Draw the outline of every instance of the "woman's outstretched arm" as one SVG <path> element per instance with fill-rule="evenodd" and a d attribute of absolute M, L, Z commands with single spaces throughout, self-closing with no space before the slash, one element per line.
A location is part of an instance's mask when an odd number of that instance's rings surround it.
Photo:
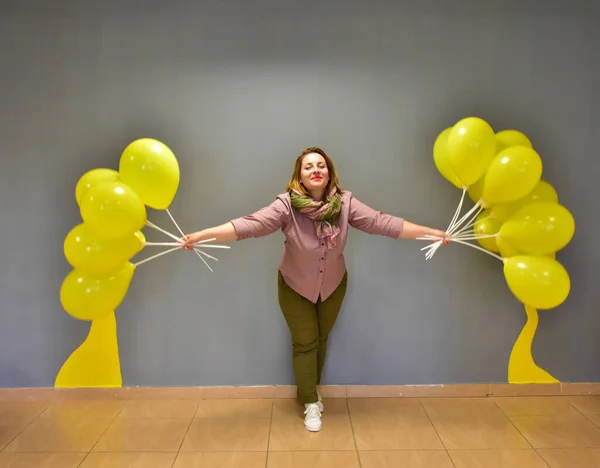
<path fill-rule="evenodd" d="M 403 227 L 398 237 L 400 239 L 415 239 L 420 238 L 426 236 L 434 236 L 439 237 L 444 239 L 449 237 L 446 232 L 428 227 L 415 224 L 411 222 L 404 220 Z"/>
<path fill-rule="evenodd" d="M 443 243 L 445 244 L 449 242 L 449 236 L 443 231 L 424 226 L 418 225 L 395 216 L 379 211 L 375 210 L 356 199 L 352 198 L 350 207 L 349 222 L 352 226 L 367 233 L 386 236 L 401 239 L 415 239 L 429 235 L 439 237 L 445 239 Z"/>
<path fill-rule="evenodd" d="M 224 224 L 196 232 L 185 236 L 182 240 L 185 249 L 189 250 L 193 249 L 193 244 L 204 240 L 215 239 L 215 242 L 228 242 L 253 238 L 264 237 L 276 231 L 285 225 L 290 214 L 289 209 L 282 200 L 279 198 L 271 204 L 252 214 L 234 219 Z"/>
<path fill-rule="evenodd" d="M 231 242 L 237 240 L 237 233 L 232 222 L 228 222 L 219 226 L 209 228 L 187 235 L 182 239 L 185 249 L 189 250 L 193 249 L 193 244 L 209 239 L 215 239 L 215 242 Z"/>

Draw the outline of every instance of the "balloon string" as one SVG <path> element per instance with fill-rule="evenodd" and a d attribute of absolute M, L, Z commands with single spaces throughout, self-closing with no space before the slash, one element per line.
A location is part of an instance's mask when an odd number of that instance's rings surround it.
<path fill-rule="evenodd" d="M 454 226 L 454 224 L 458 218 L 459 215 L 462 209 L 462 207 L 467 190 L 463 189 L 462 195 L 454 215 L 446 231 L 450 231 Z"/>
<path fill-rule="evenodd" d="M 135 268 L 145 263 L 172 252 L 176 250 L 180 250 L 182 248 L 180 247 L 174 247 L 174 248 L 167 250 L 140 261 L 134 264 Z"/>
<path fill-rule="evenodd" d="M 465 240 L 474 240 L 490 238 L 495 238 L 499 236 L 498 232 L 497 234 L 477 235 L 471 235 L 467 234 L 459 236 L 453 236 L 452 239 Z"/>
<path fill-rule="evenodd" d="M 473 208 L 468 212 L 459 220 L 457 220 L 461 212 L 467 190 L 466 186 L 462 192 L 461 198 L 453 217 L 448 228 L 446 232 L 451 235 L 456 229 L 460 228 L 463 223 L 471 216 L 474 211 L 477 211 L 473 218 L 474 219 L 478 216 L 479 212 L 483 209 L 478 201 Z M 430 249 L 426 254 L 426 258 L 427 260 L 433 257 L 433 256 L 442 244 L 442 240 L 438 240 L 438 241 L 429 246 L 420 250 Z"/>
<path fill-rule="evenodd" d="M 185 237 L 185 235 L 172 215 L 169 210 L 170 209 L 166 209 L 166 211 L 171 220 L 177 229 L 180 233 L 182 237 Z"/>
<path fill-rule="evenodd" d="M 196 248 L 193 249 L 195 253 L 201 260 L 209 270 L 209 271 L 213 272 L 213 269 L 209 265 L 205 259 L 203 258 L 202 254 L 218 262 L 218 259 L 207 254 Z M 175 226 L 180 233 L 182 237 L 186 237 L 182 230 L 179 226 L 170 212 L 169 209 L 165 209 L 168 215 Z M 211 241 L 212 240 L 217 240 L 214 237 L 213 239 L 202 241 L 197 244 Z"/>
<path fill-rule="evenodd" d="M 148 242 L 144 245 L 149 246 L 182 246 L 184 245 L 180 242 Z M 202 248 L 226 249 L 230 249 L 232 247 L 225 245 L 202 245 Z M 194 246 L 201 244 L 203 242 L 209 242 L 205 240 L 194 244 Z"/>
<path fill-rule="evenodd" d="M 451 242 L 455 242 L 464 245 L 468 246 L 481 251 L 503 262 L 504 262 L 504 258 L 489 251 L 483 248 L 464 241 L 455 239 L 451 239 Z"/>
<path fill-rule="evenodd" d="M 462 191 L 461 197 L 454 214 L 448 227 L 446 232 L 451 232 L 457 219 L 460 214 L 467 190 L 465 186 Z M 439 241 L 432 244 L 426 247 L 430 251 L 426 255 L 426 259 L 430 259 L 437 250 L 441 245 L 442 242 L 441 239 Z"/>
<path fill-rule="evenodd" d="M 482 235 L 473 235 L 453 236 L 449 239 L 450 241 L 455 240 L 461 240 L 461 241 L 482 239 L 489 238 L 494 238 L 500 236 L 497 232 L 496 234 Z M 436 240 L 437 242 L 434 243 L 421 248 L 420 250 L 422 251 L 434 248 L 438 243 L 441 243 L 442 239 L 438 236 L 434 236 L 426 235 L 427 236 L 417 238 L 417 240 L 432 241 Z"/>
<path fill-rule="evenodd" d="M 477 202 L 460 220 L 456 222 L 454 226 L 449 230 L 448 234 L 452 234 L 456 229 L 460 228 L 467 219 L 471 219 L 470 223 L 477 217 L 483 208 L 480 204 L 480 202 Z"/>
<path fill-rule="evenodd" d="M 198 249 L 193 249 L 197 252 L 205 256 L 210 259 L 215 260 L 213 261 L 218 261 L 218 259 L 217 258 L 210 255 Z"/>
<path fill-rule="evenodd" d="M 490 215 L 478 221 L 474 221 L 470 223 L 453 234 L 456 236 L 459 235 L 463 233 L 467 230 L 475 226 L 475 224 L 482 222 L 492 217 Z"/>
<path fill-rule="evenodd" d="M 150 227 L 162 233 L 175 240 L 181 244 L 181 239 L 169 232 L 148 221 L 145 223 Z"/>

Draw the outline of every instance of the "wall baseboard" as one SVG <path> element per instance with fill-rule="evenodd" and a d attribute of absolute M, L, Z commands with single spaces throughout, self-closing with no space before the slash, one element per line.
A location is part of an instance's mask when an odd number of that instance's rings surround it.
<path fill-rule="evenodd" d="M 295 398 L 296 386 L 221 386 L 219 387 L 131 387 L 109 388 L 0 388 L 0 401 L 19 400 L 99 400 L 152 400 L 185 399 L 191 400 L 210 399 L 284 399 Z M 323 398 L 436 398 L 455 397 L 470 398 L 528 396 L 569 396 L 600 395 L 600 382 L 578 383 L 526 384 L 469 384 L 435 385 L 326 385 L 318 388 Z"/>

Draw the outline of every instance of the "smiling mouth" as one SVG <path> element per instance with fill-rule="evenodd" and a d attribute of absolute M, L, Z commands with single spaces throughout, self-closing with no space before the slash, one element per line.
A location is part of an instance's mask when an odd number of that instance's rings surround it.
<path fill-rule="evenodd" d="M 323 177 L 315 176 L 317 177 L 312 177 L 311 180 L 321 180 L 322 178 Z"/>

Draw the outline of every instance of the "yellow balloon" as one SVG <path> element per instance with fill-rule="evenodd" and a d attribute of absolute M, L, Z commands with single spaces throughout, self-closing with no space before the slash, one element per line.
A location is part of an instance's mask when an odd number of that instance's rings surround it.
<path fill-rule="evenodd" d="M 500 236 L 496 238 L 496 245 L 498 246 L 499 250 L 501 256 L 506 259 L 512 257 L 522 255 L 528 255 L 524 252 L 520 251 L 513 246 Z M 553 252 L 543 255 L 549 258 L 556 259 L 556 252 Z"/>
<path fill-rule="evenodd" d="M 62 305 L 66 312 L 75 318 L 82 320 L 94 320 L 110 313 L 119 306 L 125 297 L 130 285 L 136 267 L 131 263 L 127 262 L 118 270 L 108 273 L 99 275 L 83 272 L 75 269 L 70 272 L 64 280 L 60 292 L 60 297 Z"/>
<path fill-rule="evenodd" d="M 79 180 L 76 186 L 76 201 L 79 206 L 83 198 L 87 191 L 94 186 L 104 182 L 119 181 L 119 173 L 115 170 L 104 168 L 98 168 L 86 172 Z"/>
<path fill-rule="evenodd" d="M 520 251 L 535 255 L 545 255 L 559 251 L 569 243 L 575 233 L 575 223 L 572 215 L 566 207 L 556 203 L 539 203 L 527 205 L 521 208 L 507 221 L 503 224 L 500 230 L 500 236 Z"/>
<path fill-rule="evenodd" d="M 72 267 L 82 272 L 101 274 L 118 269 L 126 262 L 142 250 L 146 242 L 143 232 L 138 231 L 131 235 L 116 239 L 105 238 L 98 235 L 83 223 L 73 228 L 66 237 L 64 243 L 64 251 L 66 259 Z"/>
<path fill-rule="evenodd" d="M 449 127 L 439 134 L 435 141 L 433 149 L 433 154 L 435 166 L 443 177 L 458 188 L 462 189 L 463 185 L 454 172 L 448 160 L 448 154 L 447 143 L 448 137 L 453 128 Z"/>
<path fill-rule="evenodd" d="M 448 136 L 448 152 L 450 165 L 462 183 L 462 185 L 470 186 L 480 179 L 489 166 L 496 152 L 496 141 L 494 132 L 491 126 L 485 121 L 479 118 L 473 117 L 468 117 L 457 122 Z"/>
<path fill-rule="evenodd" d="M 168 209 L 177 192 L 180 180 L 180 169 L 176 158 L 172 151 L 163 143 L 154 139 L 144 138 L 132 142 L 124 151 L 121 157 L 119 170 L 122 180 L 133 188 L 145 205 L 158 210 Z"/>
<path fill-rule="evenodd" d="M 91 188 L 85 195 L 81 204 L 81 215 L 86 225 L 98 235 L 107 238 L 118 238 L 130 236 L 141 229 L 146 223 L 147 219 L 146 208 L 137 195 L 129 186 L 121 181 L 102 183 Z"/>
<path fill-rule="evenodd" d="M 498 221 L 490 217 L 490 210 L 483 210 L 476 219 L 473 229 L 474 235 L 493 235 L 498 233 L 501 227 L 501 223 Z M 487 237 L 476 240 L 484 248 L 492 252 L 499 252 L 499 248 L 496 244 L 496 237 Z"/>
<path fill-rule="evenodd" d="M 503 258 L 509 258 L 520 255 L 523 255 L 524 253 L 520 251 L 510 244 L 510 243 L 500 236 L 496 238 L 496 244 L 499 250 L 499 252 Z"/>
<path fill-rule="evenodd" d="M 518 300 L 527 305 L 539 309 L 552 309 L 563 303 L 567 298 L 570 292 L 570 279 L 567 271 L 557 260 L 543 256 L 520 255 L 507 259 L 504 264 L 504 275 L 510 290 Z"/>
<path fill-rule="evenodd" d="M 529 148 L 533 148 L 532 144 L 528 137 L 520 131 L 514 130 L 504 130 L 496 133 L 496 153 L 500 152 L 505 149 L 514 146 L 524 146 Z"/>
<path fill-rule="evenodd" d="M 489 205 L 511 202 L 523 197 L 533 190 L 540 181 L 542 173 L 542 160 L 535 150 L 521 146 L 515 146 L 506 149 L 495 156 L 486 173 L 483 186 L 483 200 Z"/>
<path fill-rule="evenodd" d="M 467 192 L 471 200 L 475 203 L 480 202 L 482 197 L 483 189 L 483 185 L 484 177 L 483 177 L 473 184 L 469 186 Z"/>
<path fill-rule="evenodd" d="M 536 187 L 529 193 L 523 197 L 513 202 L 497 204 L 491 207 L 491 216 L 495 219 L 506 221 L 519 209 L 523 206 L 536 203 L 558 203 L 558 196 L 557 192 L 551 184 L 543 180 L 540 180 Z"/>
<path fill-rule="evenodd" d="M 513 246 L 508 243 L 507 241 L 500 237 L 496 238 L 496 243 L 499 249 L 500 255 L 505 259 L 517 256 L 524 255 L 528 255 L 524 252 L 520 251 Z M 556 258 L 556 252 L 551 252 L 542 256 L 554 259 Z"/>

